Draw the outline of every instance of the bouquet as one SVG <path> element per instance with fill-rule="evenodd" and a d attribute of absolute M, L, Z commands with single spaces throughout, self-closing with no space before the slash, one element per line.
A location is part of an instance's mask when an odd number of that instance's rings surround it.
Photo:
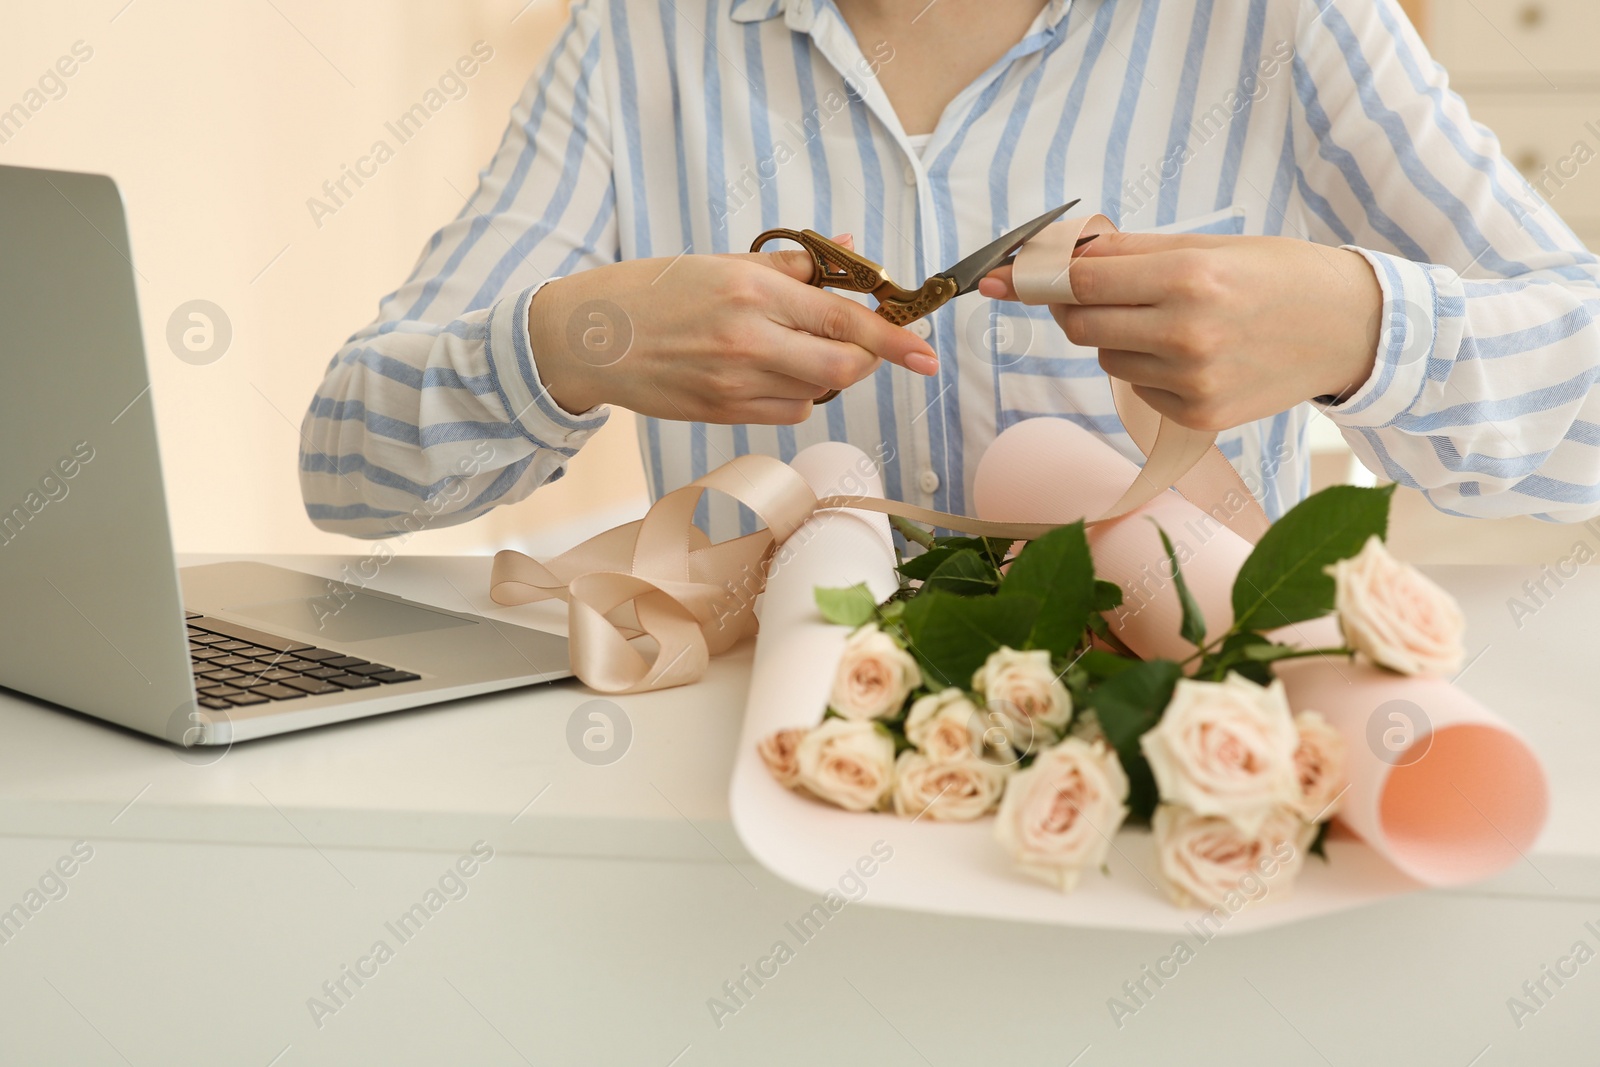
<path fill-rule="evenodd" d="M 921 553 L 897 558 L 898 588 L 881 602 L 863 585 L 815 589 L 816 605 L 828 622 L 852 628 L 820 724 L 770 734 L 757 747 L 764 764 L 782 785 L 847 810 L 937 821 L 993 820 L 995 838 L 1021 872 L 1069 892 L 1091 867 L 1100 867 L 1124 824 L 1148 825 L 1154 834 L 1164 887 L 1177 905 L 1236 906 L 1251 878 L 1286 896 L 1309 851 L 1316 854 L 1346 786 L 1345 741 L 1314 708 L 1292 708 L 1272 664 L 1301 657 L 1356 658 L 1400 675 L 1443 676 L 1460 667 L 1464 619 L 1449 595 L 1383 546 L 1392 489 L 1336 486 L 1308 498 L 1272 526 L 1250 553 L 1232 586 L 1232 624 L 1213 634 L 1185 580 L 1183 552 L 1160 530 L 1166 557 L 1154 594 L 1176 598 L 1187 659 L 1140 658 L 1116 636 L 1129 611 L 1120 585 L 1097 578 L 1085 526 L 1079 521 L 1023 544 L 975 537 L 939 537 L 898 518 L 893 524 Z M 1309 649 L 1279 640 L 1278 630 L 1334 613 L 1342 645 Z"/>

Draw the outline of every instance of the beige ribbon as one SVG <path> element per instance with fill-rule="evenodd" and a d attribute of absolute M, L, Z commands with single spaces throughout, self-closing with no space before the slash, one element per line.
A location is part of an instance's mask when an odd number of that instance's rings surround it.
<path fill-rule="evenodd" d="M 1270 522 L 1233 466 L 1215 445 L 1217 434 L 1188 428 L 1161 416 L 1135 393 L 1132 384 L 1112 377 L 1111 384 L 1114 405 L 1122 425 L 1147 458 L 1139 478 L 1107 513 L 1106 518 L 1123 515 L 1149 501 L 1169 485 L 1206 510 L 1235 490 L 1244 502 L 1242 506 L 1221 508 L 1218 518 L 1251 543 L 1258 541 Z M 1103 214 L 1063 219 L 1046 228 L 1020 250 L 1013 268 L 1013 286 L 1023 304 L 1049 305 L 1059 324 L 1061 305 L 1080 305 L 1071 283 L 1071 264 L 1078 255 L 1077 242 L 1084 237 L 1117 232 L 1113 223 Z"/>
<path fill-rule="evenodd" d="M 1053 524 L 995 522 L 862 495 L 830 495 L 819 499 L 799 472 L 773 457 L 754 454 L 739 457 L 657 500 L 642 519 L 601 533 L 544 563 L 512 549 L 495 554 L 489 596 L 507 607 L 556 598 L 568 604 L 569 652 L 573 673 L 590 688 L 607 693 L 634 693 L 691 683 L 702 678 L 710 659 L 755 631 L 754 600 L 763 587 L 772 553 L 818 511 L 843 508 L 880 513 L 977 535 L 1029 541 L 1057 527 Z M 1215 445 L 1215 435 L 1191 430 L 1163 418 L 1123 383 L 1113 379 L 1113 398 L 1122 424 L 1148 458 L 1138 478 L 1115 505 L 1086 525 L 1115 521 L 1172 487 L 1254 543 L 1269 523 L 1240 477 Z M 1069 270 L 1079 236 L 1114 230 L 1109 220 L 1099 215 L 1058 221 L 1025 245 L 1014 266 L 1015 288 L 1025 303 L 1074 304 Z M 751 508 L 766 528 L 715 545 L 692 521 L 701 495 L 716 490 Z M 1234 493 L 1246 503 L 1215 507 Z"/>

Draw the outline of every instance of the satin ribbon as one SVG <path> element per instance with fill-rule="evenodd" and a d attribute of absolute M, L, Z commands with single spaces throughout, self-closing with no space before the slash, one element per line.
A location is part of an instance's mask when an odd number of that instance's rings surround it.
<path fill-rule="evenodd" d="M 773 552 L 817 513 L 837 509 L 875 512 L 975 535 L 1031 541 L 1057 527 L 1052 524 L 995 522 L 852 493 L 818 497 L 800 473 L 774 457 L 752 454 L 739 457 L 657 500 L 642 519 L 606 531 L 543 563 L 513 549 L 496 553 L 491 575 L 490 599 L 507 607 L 558 598 L 568 604 L 569 652 L 573 673 L 593 690 L 619 695 L 689 684 L 702 678 L 711 658 L 756 631 L 754 602 L 764 585 Z M 1238 473 L 1215 446 L 1215 435 L 1182 427 L 1162 417 L 1122 382 L 1112 379 L 1113 400 L 1124 427 L 1147 458 L 1139 476 L 1114 506 L 1086 525 L 1116 521 L 1172 487 L 1253 543 L 1269 523 Z M 1077 303 L 1070 281 L 1076 241 L 1087 233 L 1111 233 L 1115 228 L 1104 215 L 1061 219 L 1023 247 L 1014 264 L 1014 286 L 1025 303 L 1056 305 Z M 751 509 L 766 528 L 716 545 L 691 521 L 702 494 L 718 491 Z"/>
<path fill-rule="evenodd" d="M 1110 379 L 1114 405 L 1122 425 L 1147 458 L 1138 479 L 1104 517 L 1116 517 L 1140 507 L 1169 485 L 1206 510 L 1232 492 L 1238 492 L 1242 506 L 1222 508 L 1217 517 L 1236 533 L 1255 544 L 1271 523 L 1240 476 L 1215 444 L 1217 434 L 1188 428 L 1161 416 L 1135 393 L 1131 383 L 1114 378 Z M 1102 214 L 1061 219 L 1037 235 L 1020 250 L 1013 267 L 1013 286 L 1023 304 L 1048 305 L 1061 326 L 1060 306 L 1080 304 L 1071 284 L 1071 264 L 1082 252 L 1075 247 L 1082 237 L 1118 232 L 1113 222 Z"/>

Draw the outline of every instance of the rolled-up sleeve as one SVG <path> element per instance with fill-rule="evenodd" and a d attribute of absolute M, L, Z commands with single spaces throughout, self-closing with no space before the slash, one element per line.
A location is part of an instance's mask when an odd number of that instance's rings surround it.
<path fill-rule="evenodd" d="M 566 464 L 608 417 L 604 407 L 573 415 L 556 404 L 544 386 L 529 335 L 528 305 L 544 282 L 618 259 L 611 139 L 600 24 L 585 4 L 579 3 L 553 49 L 513 107 L 505 137 L 460 215 L 432 236 L 406 283 L 381 301 L 377 319 L 350 338 L 333 359 L 303 421 L 300 478 L 308 516 L 320 528 L 365 537 L 464 522 L 500 504 L 518 501 L 563 473 Z"/>
<path fill-rule="evenodd" d="M 1493 134 L 1475 123 L 1392 0 L 1304 0 L 1294 68 L 1297 186 L 1310 237 L 1361 252 L 1376 273 L 1384 299 L 1376 363 L 1371 377 L 1325 409 L 1363 463 L 1381 475 L 1421 491 L 1443 512 L 1477 517 L 1531 516 L 1573 522 L 1600 514 L 1600 322 L 1600 263 L 1504 157 Z"/>

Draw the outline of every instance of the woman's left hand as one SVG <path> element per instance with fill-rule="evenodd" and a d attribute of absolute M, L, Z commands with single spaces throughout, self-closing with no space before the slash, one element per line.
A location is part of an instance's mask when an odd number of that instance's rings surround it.
<path fill-rule="evenodd" d="M 1355 252 L 1288 238 L 1105 233 L 1084 249 L 1072 266 L 1071 283 L 1079 305 L 1052 305 L 1051 310 L 1073 344 L 1100 350 L 1099 363 L 1108 374 L 1133 384 L 1135 392 L 1159 412 L 1193 429 L 1218 431 L 1267 417 L 1318 395 L 1348 396 L 1370 377 L 1375 363 L 1384 298 L 1371 265 Z M 981 281 L 980 292 L 994 299 L 1016 300 L 1008 265 Z"/>

